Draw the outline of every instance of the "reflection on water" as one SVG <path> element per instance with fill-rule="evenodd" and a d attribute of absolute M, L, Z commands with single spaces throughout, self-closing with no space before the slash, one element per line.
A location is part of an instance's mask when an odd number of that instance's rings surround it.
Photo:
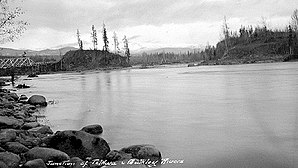
<path fill-rule="evenodd" d="M 88 124 L 99 123 L 104 127 L 103 137 L 108 141 L 112 149 L 117 149 L 134 144 L 154 144 L 161 150 L 163 157 L 174 159 L 184 159 L 184 165 L 163 165 L 163 167 L 273 167 L 297 167 L 298 149 L 298 120 L 297 116 L 298 84 L 298 63 L 280 63 L 276 64 L 265 64 L 197 67 L 170 67 L 155 69 L 137 69 L 106 72 L 95 72 L 43 75 L 31 81 L 23 81 L 29 85 L 33 85 L 31 89 L 19 91 L 29 95 L 38 93 L 46 96 L 48 100 L 55 100 L 60 103 L 46 107 L 45 113 L 54 130 L 79 129 Z"/>

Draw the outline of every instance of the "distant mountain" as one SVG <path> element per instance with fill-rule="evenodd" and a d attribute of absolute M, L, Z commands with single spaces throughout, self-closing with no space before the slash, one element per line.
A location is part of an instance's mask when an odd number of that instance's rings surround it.
<path fill-rule="evenodd" d="M 62 47 L 64 48 L 54 49 L 47 49 L 38 51 L 32 50 L 24 50 L 18 49 L 4 48 L 0 48 L 0 56 L 22 56 L 26 51 L 26 56 L 46 56 L 61 55 L 59 54 L 63 55 L 67 52 L 73 50 L 77 50 L 77 48 L 73 47 Z"/>
<path fill-rule="evenodd" d="M 144 49 L 138 50 L 133 52 L 133 55 L 139 55 L 143 53 L 151 54 L 160 53 L 169 53 L 180 54 L 178 53 L 184 54 L 188 52 L 191 52 L 198 51 L 198 48 L 182 47 L 166 47 L 166 48 L 150 49 Z"/>

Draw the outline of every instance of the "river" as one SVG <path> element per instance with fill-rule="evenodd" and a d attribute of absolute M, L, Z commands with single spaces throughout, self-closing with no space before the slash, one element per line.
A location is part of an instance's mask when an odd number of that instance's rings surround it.
<path fill-rule="evenodd" d="M 298 167 L 298 107 L 298 62 L 282 63 L 188 67 L 184 65 L 169 66 L 151 69 L 131 69 L 108 71 L 96 71 L 86 72 L 42 75 L 32 80 L 26 80 L 22 76 L 17 83 L 24 83 L 33 87 L 21 90 L 16 93 L 25 95 L 39 94 L 44 95 L 48 101 L 52 100 L 56 103 L 48 105 L 42 112 L 46 117 L 45 122 L 50 125 L 53 130 L 78 129 L 90 124 L 101 124 L 105 130 L 101 136 L 107 141 L 112 149 L 117 149 L 136 144 L 153 144 L 162 152 L 162 156 L 171 160 L 183 160 L 183 164 L 166 164 L 161 167 L 185 167 L 190 168 L 227 167 Z"/>

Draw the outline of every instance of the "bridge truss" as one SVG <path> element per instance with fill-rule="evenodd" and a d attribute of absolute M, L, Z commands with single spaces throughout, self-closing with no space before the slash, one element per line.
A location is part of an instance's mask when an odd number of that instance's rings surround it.
<path fill-rule="evenodd" d="M 23 58 L 12 58 L 0 59 L 0 68 L 3 69 L 14 67 L 29 67 L 34 66 L 35 62 L 29 58 L 25 57 L 21 57 Z"/>

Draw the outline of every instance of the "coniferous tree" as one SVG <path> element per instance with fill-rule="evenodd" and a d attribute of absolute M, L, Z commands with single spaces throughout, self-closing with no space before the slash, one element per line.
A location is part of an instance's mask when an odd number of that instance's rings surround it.
<path fill-rule="evenodd" d="M 83 43 L 81 39 L 80 38 L 80 33 L 78 28 L 77 30 L 77 38 L 80 51 L 81 50 L 83 50 Z"/>
<path fill-rule="evenodd" d="M 291 25 L 289 25 L 288 32 L 289 33 L 288 38 L 289 53 L 289 54 L 293 54 L 293 31 L 291 27 Z"/>
<path fill-rule="evenodd" d="M 103 43 L 104 41 L 103 51 L 108 51 L 109 49 L 107 48 L 109 48 L 108 44 L 109 46 L 109 41 L 108 40 L 106 28 L 104 22 L 103 24 L 103 28 L 102 32 L 103 36 Z"/>
<path fill-rule="evenodd" d="M 294 32 L 295 31 L 297 34 L 298 32 L 298 9 L 295 9 L 291 17 L 291 26 Z"/>
<path fill-rule="evenodd" d="M 98 45 L 97 41 L 98 43 L 97 39 L 97 35 L 96 30 L 94 25 L 92 25 L 92 29 L 91 36 L 94 50 L 97 50 L 97 43 Z"/>
<path fill-rule="evenodd" d="M 125 35 L 123 39 L 124 49 L 124 53 L 127 58 L 127 61 L 129 64 L 130 60 L 130 52 L 128 44 L 128 41 Z"/>
<path fill-rule="evenodd" d="M 230 37 L 229 32 L 229 28 L 227 23 L 226 16 L 224 16 L 223 31 L 225 45 L 226 49 L 226 53 L 228 53 L 229 49 L 228 45 L 229 39 L 229 35 Z"/>

